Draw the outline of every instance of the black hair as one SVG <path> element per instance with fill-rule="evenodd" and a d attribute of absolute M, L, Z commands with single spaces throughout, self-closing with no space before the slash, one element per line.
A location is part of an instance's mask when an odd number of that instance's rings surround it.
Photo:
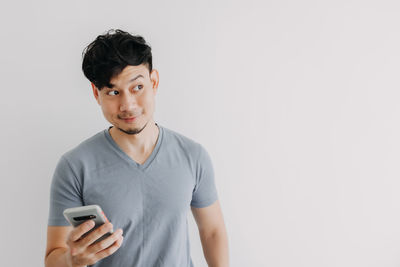
<path fill-rule="evenodd" d="M 145 64 L 151 73 L 152 69 L 152 57 L 151 48 L 142 37 L 138 35 L 134 36 L 127 32 L 118 29 L 116 30 L 109 30 L 104 34 L 99 36 L 83 50 L 83 56 L 82 69 L 86 78 L 90 81 L 100 90 L 106 86 L 111 88 L 110 81 L 111 79 L 122 72 L 125 67 L 129 65 L 136 66 L 143 64 Z"/>

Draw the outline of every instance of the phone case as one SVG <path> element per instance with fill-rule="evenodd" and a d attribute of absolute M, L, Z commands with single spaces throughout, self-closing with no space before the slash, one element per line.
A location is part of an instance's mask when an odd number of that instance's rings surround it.
<path fill-rule="evenodd" d="M 87 205 L 89 206 L 84 206 L 65 209 L 63 214 L 66 219 L 71 225 L 75 227 L 88 220 L 92 220 L 95 222 L 95 226 L 81 237 L 84 237 L 100 226 L 108 221 L 108 220 L 101 208 L 97 205 Z M 98 242 L 104 239 L 110 235 L 114 231 L 110 231 L 110 232 L 104 235 L 95 242 Z"/>

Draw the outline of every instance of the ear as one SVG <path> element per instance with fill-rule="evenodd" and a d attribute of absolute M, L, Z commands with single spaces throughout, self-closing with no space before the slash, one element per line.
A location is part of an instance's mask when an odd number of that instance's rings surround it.
<path fill-rule="evenodd" d="M 153 69 L 150 74 L 150 79 L 152 84 L 153 92 L 156 93 L 158 88 L 159 80 L 159 74 L 157 70 L 155 69 Z"/>
<path fill-rule="evenodd" d="M 91 82 L 92 89 L 94 96 L 96 99 L 96 100 L 100 106 L 99 93 L 99 92 L 96 86 L 92 83 Z"/>

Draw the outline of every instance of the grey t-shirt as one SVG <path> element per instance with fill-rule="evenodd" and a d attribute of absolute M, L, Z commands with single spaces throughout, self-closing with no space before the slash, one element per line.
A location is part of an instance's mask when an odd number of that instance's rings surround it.
<path fill-rule="evenodd" d="M 208 206 L 215 202 L 218 198 L 214 180 L 214 174 L 209 155 L 201 145 L 182 135 L 158 125 L 160 131 L 155 148 L 144 164 L 139 164 L 130 158 L 115 142 L 108 131 L 111 127 L 100 132 L 83 142 L 73 149 L 62 155 L 56 167 L 53 177 L 50 194 L 49 226 L 65 226 L 69 225 L 63 216 L 63 209 L 80 206 L 97 204 L 102 208 L 107 217 L 113 224 L 115 229 L 122 228 L 124 232 L 124 241 L 122 245 L 115 253 L 93 265 L 97 267 L 109 266 L 140 267 L 188 267 L 193 265 L 190 255 L 187 216 L 190 206 L 199 208 Z"/>

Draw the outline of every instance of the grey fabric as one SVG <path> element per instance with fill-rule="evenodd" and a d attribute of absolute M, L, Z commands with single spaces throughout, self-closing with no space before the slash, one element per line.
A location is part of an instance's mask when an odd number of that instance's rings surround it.
<path fill-rule="evenodd" d="M 49 226 L 64 226 L 69 225 L 63 216 L 63 210 L 67 208 L 95 204 L 100 205 L 107 217 L 114 224 L 114 229 L 122 228 L 124 232 L 124 242 L 117 252 L 93 265 L 97 267 L 109 266 L 162 267 L 184 267 L 193 266 L 190 254 L 190 249 L 187 220 L 187 216 L 190 206 L 201 208 L 208 206 L 215 202 L 218 197 L 215 185 L 213 168 L 209 155 L 201 145 L 182 135 L 157 124 L 160 130 L 155 148 L 144 164 L 138 164 L 119 148 L 108 131 L 111 127 L 100 132 L 83 142 L 73 149 L 62 155 L 56 167 L 53 177 L 50 194 Z"/>

